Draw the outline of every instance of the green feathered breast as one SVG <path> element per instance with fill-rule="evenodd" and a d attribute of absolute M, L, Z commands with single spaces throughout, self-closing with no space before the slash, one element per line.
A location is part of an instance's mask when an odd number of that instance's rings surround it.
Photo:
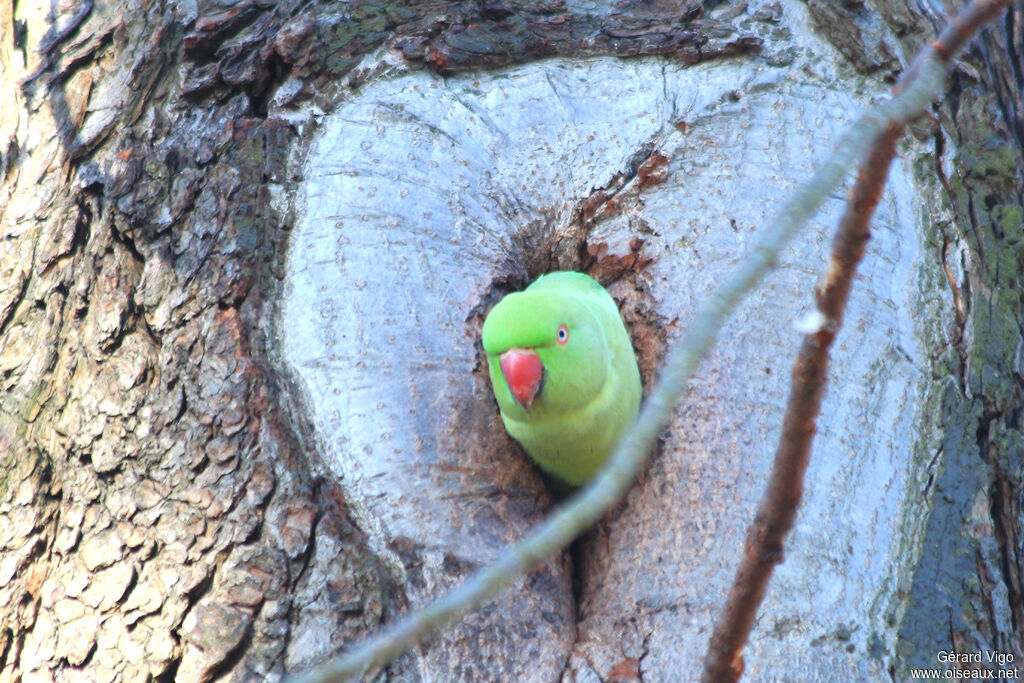
<path fill-rule="evenodd" d="M 506 430 L 546 472 L 574 487 L 585 483 L 603 464 L 621 436 L 636 419 L 642 392 L 639 372 L 632 345 L 615 302 L 603 287 L 585 274 L 574 272 L 557 272 L 540 277 L 525 290 L 507 295 L 488 315 L 481 334 L 494 392 Z"/>

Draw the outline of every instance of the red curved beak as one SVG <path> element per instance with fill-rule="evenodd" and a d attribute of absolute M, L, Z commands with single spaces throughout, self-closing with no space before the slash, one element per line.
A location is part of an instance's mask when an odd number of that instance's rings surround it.
<path fill-rule="evenodd" d="M 528 411 L 533 401 L 542 388 L 544 376 L 544 367 L 538 355 L 533 351 L 521 349 L 511 349 L 500 355 L 500 365 L 502 373 L 514 397 Z"/>

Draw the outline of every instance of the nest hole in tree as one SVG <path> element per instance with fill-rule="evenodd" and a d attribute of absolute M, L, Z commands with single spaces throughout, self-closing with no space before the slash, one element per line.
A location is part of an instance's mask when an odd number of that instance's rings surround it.
<path fill-rule="evenodd" d="M 650 281 L 646 271 L 654 259 L 644 253 L 645 240 L 638 234 L 630 239 L 628 253 L 616 253 L 603 241 L 590 241 L 591 232 L 602 216 L 616 210 L 614 194 L 599 190 L 577 203 L 567 224 L 556 228 L 554 216 L 523 226 L 513 237 L 513 249 L 501 274 L 493 280 L 467 319 L 467 332 L 479 340 L 485 316 L 507 294 L 524 289 L 541 275 L 561 270 L 575 270 L 588 274 L 608 290 L 619 308 L 632 342 L 640 370 L 645 398 L 653 383 L 666 351 L 667 331 L 672 324 L 660 315 L 651 294 Z M 580 603 L 586 581 L 583 571 L 593 532 L 588 532 L 576 540 L 568 550 L 572 568 L 572 587 L 574 602 Z M 558 500 L 572 495 L 537 467 L 518 443 L 507 436 L 509 446 L 530 462 L 538 476 L 533 485 L 540 486 L 542 480 L 548 492 Z M 488 395 L 495 409 L 485 357 L 481 346 L 474 374 L 482 395 Z M 652 158 L 656 170 L 665 165 L 664 157 L 655 152 L 645 162 L 648 167 Z M 617 514 L 617 507 L 607 515 L 600 525 Z M 638 183 L 647 182 L 647 176 L 638 173 Z M 657 456 L 662 444 L 659 440 L 652 458 Z M 637 479 L 643 486 L 644 474 L 642 470 Z M 547 498 L 538 490 L 540 500 Z"/>

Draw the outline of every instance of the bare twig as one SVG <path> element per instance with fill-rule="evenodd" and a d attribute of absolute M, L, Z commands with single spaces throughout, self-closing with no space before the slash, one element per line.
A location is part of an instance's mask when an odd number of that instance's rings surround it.
<path fill-rule="evenodd" d="M 981 27 L 998 17 L 1009 4 L 1011 0 L 975 0 L 961 10 L 951 23 L 945 27 L 939 37 L 931 46 L 939 60 L 946 64 L 952 60 Z"/>
<path fill-rule="evenodd" d="M 748 532 L 745 551 L 725 607 L 710 641 L 702 678 L 703 683 L 715 683 L 738 680 L 744 671 L 742 653 L 774 567 L 783 560 L 783 540 L 792 527 L 802 497 L 804 474 L 808 464 L 829 363 L 829 349 L 839 331 L 852 280 L 870 237 L 870 219 L 881 197 L 897 143 L 904 129 L 903 124 L 893 124 L 875 141 L 860 172 L 836 236 L 825 282 L 817 291 L 818 306 L 823 322 L 819 330 L 805 337 L 794 367 L 790 396 L 769 483 Z"/>
<path fill-rule="evenodd" d="M 853 276 L 870 237 L 870 219 L 880 199 L 897 142 L 905 126 L 896 119 L 875 140 L 863 165 L 839 226 L 825 280 L 817 292 L 817 304 L 824 323 L 819 330 L 805 337 L 793 370 L 791 392 L 770 479 L 748 534 L 744 553 L 725 606 L 712 635 L 704 662 L 703 683 L 732 683 L 740 678 L 744 669 L 743 651 L 774 567 L 784 559 L 784 538 L 792 527 L 802 497 L 804 480 L 826 380 L 830 347 L 840 327 Z M 999 14 L 1007 3 L 989 1 L 971 3 L 916 60 L 894 89 L 897 95 L 912 88 L 916 77 L 936 64 L 946 65 L 979 27 Z"/>
<path fill-rule="evenodd" d="M 942 90 L 946 61 L 940 58 L 915 61 L 916 69 L 901 81 L 906 86 L 890 99 L 873 108 L 845 132 L 831 155 L 806 184 L 802 185 L 760 235 L 755 246 L 731 276 L 712 295 L 693 320 L 683 340 L 669 354 L 662 375 L 642 408 L 636 424 L 623 438 L 612 457 L 590 483 L 490 567 L 477 571 L 459 588 L 421 610 L 408 615 L 338 659 L 332 661 L 298 679 L 303 683 L 349 680 L 384 665 L 418 642 L 443 628 L 515 580 L 535 564 L 563 548 L 615 504 L 632 483 L 656 439 L 669 422 L 674 405 L 700 360 L 707 354 L 725 320 L 743 298 L 775 264 L 781 250 L 862 157 L 863 150 L 893 122 L 903 122 L 918 115 Z"/>

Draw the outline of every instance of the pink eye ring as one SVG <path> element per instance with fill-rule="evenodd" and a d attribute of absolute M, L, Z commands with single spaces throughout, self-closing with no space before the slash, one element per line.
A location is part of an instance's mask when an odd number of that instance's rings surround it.
<path fill-rule="evenodd" d="M 559 345 L 564 345 L 568 342 L 569 336 L 568 327 L 564 324 L 558 326 L 556 336 L 556 340 Z"/>

